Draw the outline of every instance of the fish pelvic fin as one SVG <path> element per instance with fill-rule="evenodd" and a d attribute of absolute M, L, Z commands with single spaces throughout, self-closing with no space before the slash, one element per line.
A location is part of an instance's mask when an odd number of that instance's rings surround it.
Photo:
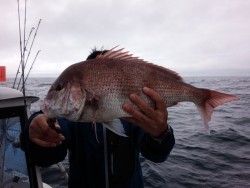
<path fill-rule="evenodd" d="M 213 111 L 216 107 L 228 102 L 234 101 L 239 99 L 239 98 L 233 95 L 222 93 L 215 91 L 206 89 L 202 89 L 205 97 L 204 96 L 204 100 L 199 104 L 196 104 L 197 107 L 203 120 L 206 131 L 209 133 L 209 128 L 208 123 L 211 119 L 211 118 Z"/>
<path fill-rule="evenodd" d="M 120 136 L 127 137 L 128 137 L 125 132 L 124 128 L 120 120 L 118 119 L 114 119 L 114 120 L 103 123 L 103 127 L 104 126 L 111 131 Z"/>
<path fill-rule="evenodd" d="M 95 121 L 93 121 L 92 124 L 93 129 L 94 129 L 96 140 L 98 143 L 99 144 L 100 143 L 98 138 L 97 131 L 97 127 L 95 126 L 97 126 Z"/>

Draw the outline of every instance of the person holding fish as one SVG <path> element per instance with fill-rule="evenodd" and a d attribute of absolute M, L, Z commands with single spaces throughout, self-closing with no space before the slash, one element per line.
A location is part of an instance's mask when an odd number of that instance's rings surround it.
<path fill-rule="evenodd" d="M 130 101 L 126 101 L 121 105 L 123 110 L 127 114 L 123 118 L 115 119 L 111 121 L 103 121 L 103 117 L 94 122 L 90 119 L 84 122 L 78 122 L 73 118 L 68 115 L 60 116 L 57 120 L 54 127 L 51 127 L 49 121 L 51 116 L 45 109 L 35 113 L 30 117 L 26 132 L 30 156 L 35 164 L 44 167 L 60 162 L 64 159 L 68 150 L 69 154 L 69 179 L 68 186 L 73 188 L 78 187 L 93 187 L 100 188 L 104 187 L 125 188 L 143 188 L 143 178 L 141 166 L 139 158 L 140 154 L 147 159 L 157 163 L 164 162 L 168 157 L 175 143 L 173 129 L 167 124 L 168 116 L 167 107 L 162 97 L 157 92 L 150 88 L 142 86 L 141 90 L 147 98 L 143 98 L 133 92 L 127 96 Z M 94 51 L 89 55 L 88 60 L 95 59 L 98 55 L 108 53 L 108 51 Z M 60 91 L 65 83 L 64 78 L 64 83 L 60 81 L 56 89 Z M 91 103 L 95 106 L 98 101 L 98 97 Z M 153 106 L 144 101 L 150 99 Z M 103 126 L 109 128 L 104 130 Z M 62 105 L 60 110 L 63 111 Z"/>
<path fill-rule="evenodd" d="M 74 64 L 65 69 L 52 85 L 41 107 L 41 111 L 31 116 L 25 133 L 30 155 L 34 163 L 40 166 L 48 166 L 63 160 L 69 151 L 69 187 L 89 187 L 140 188 L 144 187 L 141 167 L 139 157 L 141 155 L 150 160 L 157 163 L 164 162 L 168 157 L 175 143 L 173 130 L 168 124 L 168 113 L 167 108 L 183 101 L 193 102 L 200 113 L 207 131 L 209 122 L 214 108 L 222 104 L 239 99 L 235 96 L 203 88 L 195 87 L 184 82 L 182 78 L 172 70 L 149 63 L 120 50 L 111 49 L 102 51 L 93 51 L 86 61 Z M 57 121 L 55 125 L 51 121 L 55 116 Z"/>

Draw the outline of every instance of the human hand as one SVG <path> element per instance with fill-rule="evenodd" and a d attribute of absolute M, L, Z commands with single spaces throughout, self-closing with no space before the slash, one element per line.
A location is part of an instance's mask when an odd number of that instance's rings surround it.
<path fill-rule="evenodd" d="M 136 94 L 132 94 L 130 95 L 130 99 L 135 105 L 139 107 L 139 110 L 134 108 L 131 104 L 125 103 L 123 106 L 124 111 L 125 111 L 131 115 L 133 117 L 128 117 L 124 119 L 141 127 L 142 128 L 151 135 L 151 136 L 156 137 L 160 136 L 168 127 L 167 124 L 168 114 L 167 110 L 166 105 L 163 98 L 155 91 L 152 89 L 145 87 L 144 86 L 143 91 L 143 92 L 152 99 L 155 103 L 155 109 L 151 107 L 137 95 Z"/>
<path fill-rule="evenodd" d="M 49 126 L 47 122 L 48 121 L 48 117 L 44 114 L 39 114 L 31 121 L 29 129 L 29 139 L 33 142 L 43 147 L 54 147 L 61 143 L 64 139 L 65 139 L 63 135 L 58 133 L 59 132 L 55 131 L 60 129 L 60 126 L 57 124 L 55 124 L 55 128 L 54 129 Z"/>

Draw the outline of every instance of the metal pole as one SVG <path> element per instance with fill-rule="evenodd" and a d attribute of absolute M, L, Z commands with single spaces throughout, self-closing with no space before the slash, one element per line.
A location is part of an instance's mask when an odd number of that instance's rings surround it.
<path fill-rule="evenodd" d="M 104 148 L 104 152 L 105 168 L 105 176 L 106 188 L 109 188 L 109 180 L 108 165 L 108 160 L 107 145 L 107 140 L 106 129 L 104 125 L 103 128 L 103 134 Z"/>
<path fill-rule="evenodd" d="M 0 119 L 0 186 L 2 182 L 3 184 L 4 165 L 5 151 L 5 126 L 6 126 L 5 123 L 5 119 Z"/>

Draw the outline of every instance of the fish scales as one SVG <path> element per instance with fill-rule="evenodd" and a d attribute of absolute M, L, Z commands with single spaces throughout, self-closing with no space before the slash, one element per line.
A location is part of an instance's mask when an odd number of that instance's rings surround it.
<path fill-rule="evenodd" d="M 122 106 L 125 102 L 131 103 L 129 99 L 129 94 L 134 93 L 138 95 L 150 105 L 154 108 L 154 102 L 142 92 L 142 88 L 146 86 L 155 90 L 163 97 L 168 108 L 180 102 L 186 101 L 193 102 L 197 107 L 200 113 L 206 128 L 209 122 L 214 108 L 224 103 L 239 99 L 235 96 L 207 89 L 197 88 L 184 82 L 182 78 L 175 72 L 166 68 L 155 65 L 133 57 L 127 53 L 122 52 L 122 50 L 116 50 L 112 49 L 105 54 L 100 55 L 94 59 L 85 61 L 72 65 L 66 69 L 61 74 L 52 85 L 44 101 L 42 109 L 49 117 L 60 116 L 75 121 L 79 121 L 86 122 L 90 121 L 97 122 L 104 122 L 123 117 L 127 117 L 130 115 L 123 111 Z"/>

